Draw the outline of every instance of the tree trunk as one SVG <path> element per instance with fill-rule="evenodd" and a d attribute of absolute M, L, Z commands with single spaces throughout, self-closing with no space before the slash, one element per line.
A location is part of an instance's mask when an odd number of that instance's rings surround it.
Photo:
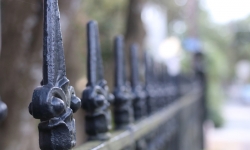
<path fill-rule="evenodd" d="M 143 23 L 141 19 L 141 15 L 143 8 L 144 5 L 146 1 L 144 0 L 130 0 L 129 3 L 128 10 L 127 23 L 125 41 L 126 39 L 126 49 L 128 49 L 129 48 L 131 44 L 135 43 L 139 44 L 140 48 L 140 50 L 142 50 L 143 42 L 144 42 L 145 32 Z"/>

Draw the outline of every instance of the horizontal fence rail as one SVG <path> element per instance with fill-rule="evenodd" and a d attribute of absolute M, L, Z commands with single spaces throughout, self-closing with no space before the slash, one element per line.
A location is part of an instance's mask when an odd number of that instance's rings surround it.
<path fill-rule="evenodd" d="M 136 122 L 132 125 L 123 130 L 117 131 L 112 132 L 112 136 L 109 140 L 105 142 L 99 141 L 93 141 L 85 143 L 84 145 L 74 149 L 75 150 L 118 150 L 123 149 L 136 143 L 134 142 L 148 135 L 153 131 L 157 130 L 157 128 L 158 128 L 177 116 L 183 109 L 190 107 L 196 103 L 200 101 L 201 95 L 201 91 L 197 89 L 194 89 L 190 92 L 189 92 L 174 103 L 151 115 L 146 118 L 142 119 L 141 120 Z M 172 125 L 171 128 L 177 128 L 177 126 Z M 196 137 L 192 137 L 189 133 L 189 138 L 198 138 Z M 198 112 L 193 111 L 195 112 L 191 115 L 193 115 Z M 170 131 L 166 131 L 165 134 Z"/>

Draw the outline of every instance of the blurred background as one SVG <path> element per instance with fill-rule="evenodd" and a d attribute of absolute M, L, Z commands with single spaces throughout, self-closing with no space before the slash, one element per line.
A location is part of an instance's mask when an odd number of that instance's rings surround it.
<path fill-rule="evenodd" d="M 113 41 L 115 35 L 124 34 L 126 43 L 126 52 L 131 43 L 136 42 L 140 45 L 140 53 L 142 58 L 143 51 L 148 51 L 156 61 L 167 63 L 169 74 L 176 75 L 182 72 L 190 72 L 193 53 L 199 51 L 203 52 L 206 60 L 206 70 L 208 81 L 208 92 L 207 97 L 209 110 L 207 123 L 204 128 L 206 135 L 206 144 L 207 150 L 250 150 L 250 49 L 250 16 L 250 0 L 125 0 L 59 0 L 63 38 L 67 67 L 67 76 L 76 90 L 78 96 L 81 97 L 81 93 L 84 89 L 86 84 L 86 23 L 90 20 L 97 20 L 99 24 L 101 44 L 105 70 L 105 76 L 111 89 L 113 85 L 114 64 Z M 28 106 L 31 100 L 33 91 L 39 84 L 42 79 L 42 50 L 43 4 L 42 0 L 1 0 L 2 10 L 2 49 L 0 59 L 0 94 L 2 99 L 9 107 L 7 119 L 0 126 L 0 150 L 38 150 L 38 133 L 37 126 L 39 121 L 34 119 L 28 112 Z M 81 145 L 87 139 L 84 130 L 84 113 L 81 109 L 75 114 L 77 130 L 77 144 Z"/>

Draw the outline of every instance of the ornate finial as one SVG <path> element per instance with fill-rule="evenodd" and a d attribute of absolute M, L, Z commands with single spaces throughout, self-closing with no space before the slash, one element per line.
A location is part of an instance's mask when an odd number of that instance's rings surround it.
<path fill-rule="evenodd" d="M 133 97 L 131 89 L 126 84 L 126 76 L 125 61 L 123 52 L 124 50 L 123 41 L 123 37 L 118 35 L 115 39 L 114 52 L 115 50 L 115 87 L 114 94 L 115 98 L 114 103 L 114 119 L 116 126 L 117 129 L 121 129 L 125 128 L 133 122 L 133 116 L 132 101 Z"/>
<path fill-rule="evenodd" d="M 108 103 L 114 100 L 113 95 L 109 93 L 109 90 L 106 82 L 103 77 L 102 61 L 100 45 L 99 40 L 99 35 L 97 23 L 94 21 L 90 21 L 87 26 L 88 51 L 87 69 L 88 75 L 88 81 L 87 86 L 82 95 L 82 108 L 87 111 L 86 118 L 86 131 L 89 136 L 89 140 L 105 140 L 109 138 L 109 131 L 111 128 L 111 114 L 109 109 L 110 103 Z"/>
<path fill-rule="evenodd" d="M 1 97 L 0 99 L 0 123 L 6 118 L 7 114 L 7 108 L 6 104 L 1 101 Z"/>
<path fill-rule="evenodd" d="M 141 119 L 142 117 L 146 115 L 146 94 L 143 88 L 140 84 L 139 78 L 139 74 L 138 57 L 138 53 L 137 55 L 138 50 L 138 46 L 135 44 L 133 44 L 130 49 L 131 57 L 131 80 L 132 90 L 134 94 L 133 104 L 134 110 L 134 116 L 135 120 Z"/>
<path fill-rule="evenodd" d="M 75 121 L 73 117 L 73 112 L 75 112 L 80 108 L 81 102 L 79 98 L 75 96 L 74 88 L 69 85 L 69 81 L 66 76 L 65 60 L 64 55 L 60 25 L 60 17 L 58 4 L 58 0 L 44 0 L 44 36 L 43 59 L 43 80 L 41 83 L 42 86 L 35 89 L 33 95 L 32 101 L 29 107 L 30 114 L 35 118 L 42 120 L 38 127 L 39 131 L 39 141 L 41 150 L 68 150 L 74 147 L 76 143 Z"/>

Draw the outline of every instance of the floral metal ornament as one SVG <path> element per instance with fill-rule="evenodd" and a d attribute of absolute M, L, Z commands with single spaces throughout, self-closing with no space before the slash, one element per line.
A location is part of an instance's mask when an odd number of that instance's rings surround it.
<path fill-rule="evenodd" d="M 58 0 L 44 0 L 44 34 L 43 57 L 43 79 L 41 83 L 41 86 L 35 89 L 33 94 L 32 101 L 29 106 L 29 111 L 32 116 L 37 119 L 41 121 L 38 126 L 39 132 L 39 142 L 41 150 L 68 150 L 74 147 L 76 143 L 75 121 L 73 117 L 73 113 L 77 111 L 81 107 L 81 102 L 79 98 L 75 95 L 74 88 L 69 85 L 69 81 L 66 76 L 65 60 L 62 40 L 60 22 L 60 16 L 58 4 Z"/>

